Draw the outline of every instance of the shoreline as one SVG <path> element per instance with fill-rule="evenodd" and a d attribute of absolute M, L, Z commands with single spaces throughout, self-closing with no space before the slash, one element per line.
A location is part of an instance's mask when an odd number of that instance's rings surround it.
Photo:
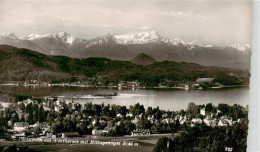
<path fill-rule="evenodd" d="M 31 87 L 65 87 L 71 87 L 88 88 L 118 88 L 119 90 L 122 89 L 168 89 L 185 90 L 208 90 L 213 89 L 230 88 L 244 87 L 248 87 L 251 85 L 249 84 L 236 85 L 228 86 L 220 86 L 210 87 L 210 89 L 199 89 L 191 87 L 187 88 L 188 87 L 170 87 L 166 86 L 160 87 L 147 87 L 143 86 L 137 87 L 119 86 L 95 86 L 85 85 L 67 84 L 51 84 L 47 85 L 35 84 L 26 84 L 28 85 L 18 84 L 6 83 L 4 84 L 0 84 L 2 86 L 14 86 Z"/>
<path fill-rule="evenodd" d="M 227 88 L 231 88 L 244 87 L 250 87 L 249 83 L 248 85 L 238 85 L 226 86 L 212 87 L 210 88 L 212 89 L 216 89 Z"/>

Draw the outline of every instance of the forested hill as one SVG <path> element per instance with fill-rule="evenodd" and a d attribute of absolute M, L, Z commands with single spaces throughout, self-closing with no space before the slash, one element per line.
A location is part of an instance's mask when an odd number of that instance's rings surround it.
<path fill-rule="evenodd" d="M 79 59 L 62 56 L 51 56 L 42 54 L 26 49 L 21 49 L 5 45 L 0 45 L 0 81 L 22 81 L 37 80 L 41 82 L 50 82 L 54 83 L 63 82 L 71 82 L 80 81 L 91 82 L 92 84 L 111 85 L 115 85 L 122 81 L 138 81 L 141 85 L 150 86 L 166 85 L 170 86 L 182 83 L 189 83 L 194 82 L 197 78 L 214 77 L 216 82 L 218 82 L 224 85 L 229 85 L 240 84 L 249 81 L 249 72 L 239 70 L 202 66 L 197 64 L 191 63 L 167 61 L 159 62 L 144 66 L 135 64 L 125 61 L 117 61 L 104 58 L 93 58 Z"/>
<path fill-rule="evenodd" d="M 153 58 L 143 53 L 140 54 L 130 61 L 131 62 L 135 64 L 146 65 L 148 65 L 156 62 L 157 61 Z"/>

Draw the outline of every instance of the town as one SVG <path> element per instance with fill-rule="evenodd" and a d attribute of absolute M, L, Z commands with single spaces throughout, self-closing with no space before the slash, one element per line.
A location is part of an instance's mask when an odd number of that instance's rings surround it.
<path fill-rule="evenodd" d="M 174 111 L 170 111 L 160 110 L 159 107 L 154 108 L 150 107 L 145 108 L 144 106 L 139 104 L 131 105 L 130 107 L 114 105 L 95 104 L 88 102 L 83 105 L 73 102 L 73 100 L 64 100 L 68 98 L 62 96 L 58 97 L 29 98 L 26 96 L 22 96 L 17 99 L 24 99 L 11 104 L 0 112 L 0 137 L 4 140 L 33 141 L 42 141 L 46 140 L 53 141 L 60 139 L 70 140 L 76 138 L 81 140 L 103 137 L 118 137 L 122 136 L 126 137 L 137 136 L 148 136 L 169 133 L 175 138 L 185 136 L 192 130 L 198 127 L 204 126 L 208 128 L 224 130 L 236 126 L 241 126 L 241 124 L 247 126 L 248 122 L 247 116 L 248 114 L 248 107 L 245 108 L 239 105 L 230 106 L 226 104 L 220 104 L 215 106 L 210 103 L 203 105 L 197 105 L 191 102 L 188 106 L 186 110 Z"/>

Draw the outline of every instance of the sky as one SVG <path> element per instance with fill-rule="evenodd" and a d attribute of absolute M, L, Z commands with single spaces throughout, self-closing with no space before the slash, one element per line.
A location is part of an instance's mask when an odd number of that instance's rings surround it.
<path fill-rule="evenodd" d="M 163 0 L 159 1 L 143 0 L 136 1 L 130 0 L 105 0 L 101 1 L 85 0 L 62 0 L 0 0 L 0 33 L 13 32 L 19 36 L 23 36 L 31 34 L 40 34 L 64 32 L 70 33 L 71 35 L 87 39 L 110 33 L 126 34 L 126 33 L 155 31 L 160 35 L 171 39 L 180 38 L 186 41 L 194 41 L 200 44 L 227 45 L 237 43 L 246 44 L 250 44 L 251 40 L 252 18 L 252 1 L 248 0 L 183 0 L 167 1 Z"/>

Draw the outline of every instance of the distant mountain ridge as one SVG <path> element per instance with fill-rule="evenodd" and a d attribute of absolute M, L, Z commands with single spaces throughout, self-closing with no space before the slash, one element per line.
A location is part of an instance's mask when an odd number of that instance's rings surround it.
<path fill-rule="evenodd" d="M 37 51 L 44 54 L 51 55 L 63 55 L 77 58 L 96 57 L 103 57 L 116 60 L 129 61 L 140 54 L 143 53 L 153 58 L 157 61 L 162 61 L 167 60 L 171 61 L 186 62 L 192 62 L 208 66 L 217 66 L 241 69 L 250 69 L 251 46 L 247 44 L 246 45 L 236 44 L 228 46 L 199 45 L 194 42 L 186 42 L 180 39 L 176 38 L 172 40 L 161 36 L 152 30 L 151 32 L 146 32 L 123 34 L 119 34 L 111 33 L 88 40 L 72 36 L 66 32 L 47 34 L 40 35 L 38 34 L 31 34 L 27 36 L 18 37 L 13 33 L 5 33 L 0 35 L 0 44 L 5 44 L 21 48 L 25 48 Z"/>
<path fill-rule="evenodd" d="M 147 65 L 140 65 L 134 64 L 128 61 L 119 61 L 102 58 L 93 58 L 95 57 L 81 59 L 62 56 L 54 56 L 42 54 L 37 52 L 22 48 L 22 49 L 6 45 L 0 45 L 0 82 L 11 81 L 16 81 L 27 82 L 31 80 L 37 80 L 41 82 L 56 83 L 75 83 L 79 81 L 89 83 L 95 86 L 98 85 L 105 86 L 112 85 L 117 86 L 119 82 L 134 81 L 138 81 L 143 86 L 153 86 L 157 87 L 158 85 L 173 86 L 185 83 L 195 83 L 198 78 L 215 78 L 214 81 L 224 85 L 238 85 L 244 83 L 248 83 L 250 75 L 248 71 L 242 70 L 229 69 L 218 67 L 213 67 L 203 66 L 193 63 L 167 61 L 157 62 Z M 144 54 L 140 54 L 137 58 L 151 58 Z"/>

